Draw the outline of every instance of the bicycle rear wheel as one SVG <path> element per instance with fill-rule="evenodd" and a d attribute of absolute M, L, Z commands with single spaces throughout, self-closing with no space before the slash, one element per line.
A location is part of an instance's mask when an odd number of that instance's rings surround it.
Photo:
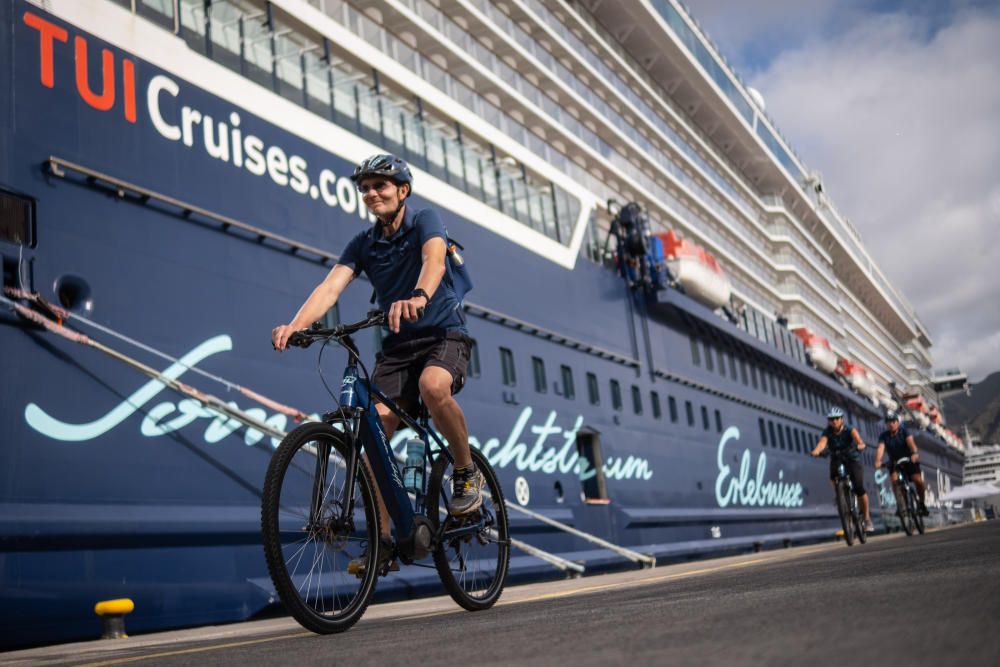
<path fill-rule="evenodd" d="M 477 611 L 491 608 L 499 598 L 504 586 L 509 565 L 510 541 L 507 513 L 501 488 L 494 471 L 484 456 L 475 448 L 471 450 L 473 461 L 486 480 L 481 508 L 466 517 L 454 518 L 447 513 L 451 498 L 453 466 L 446 456 L 439 456 L 434 463 L 428 488 L 428 513 L 437 533 L 444 535 L 434 554 L 435 565 L 445 589 L 458 604 L 469 611 Z"/>
<path fill-rule="evenodd" d="M 843 483 L 838 482 L 836 486 L 836 501 L 845 540 L 848 546 L 852 546 L 854 541 L 853 526 L 851 525 L 849 500 L 847 491 Z"/>
<path fill-rule="evenodd" d="M 324 423 L 307 423 L 289 433 L 274 453 L 265 478 L 261 516 L 261 526 L 266 559 L 273 584 L 286 608 L 303 627 L 320 634 L 344 632 L 361 618 L 374 592 L 377 575 L 379 520 L 374 501 L 373 486 L 364 466 L 358 465 L 353 501 L 346 501 L 348 475 L 346 465 L 352 445 L 343 433 Z M 363 554 L 367 556 L 362 574 L 357 576 L 348 573 L 348 563 Z"/>

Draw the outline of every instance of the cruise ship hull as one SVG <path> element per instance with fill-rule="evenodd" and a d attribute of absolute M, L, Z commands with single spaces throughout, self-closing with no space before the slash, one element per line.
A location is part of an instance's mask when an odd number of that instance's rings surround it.
<path fill-rule="evenodd" d="M 67 324 L 167 375 L 216 395 L 279 430 L 291 430 L 296 421 L 190 371 L 189 365 L 315 415 L 333 404 L 317 375 L 314 351 L 272 352 L 269 331 L 288 317 L 333 264 L 309 248 L 335 255 L 368 222 L 348 179 L 354 161 L 379 148 L 360 136 L 322 119 L 202 58 L 201 67 L 217 72 L 218 88 L 206 89 L 179 73 L 198 54 L 156 55 L 159 44 L 138 45 L 140 28 L 109 44 L 92 25 L 75 25 L 22 0 L 0 2 L 1 45 L 12 55 L 0 69 L 0 187 L 34 206 L 32 243 L 0 243 L 6 286 L 20 286 L 106 328 L 184 362 L 165 361 L 119 337 L 72 319 Z M 646 555 L 677 558 L 831 538 L 837 527 L 825 462 L 807 456 L 824 421 L 821 411 L 774 392 L 774 377 L 848 408 L 870 444 L 880 415 L 872 404 L 805 364 L 757 340 L 679 292 L 640 305 L 615 273 L 579 255 L 569 269 L 523 239 L 510 240 L 463 214 L 468 196 L 456 190 L 449 201 L 422 199 L 422 186 L 432 178 L 418 171 L 413 206 L 438 206 L 452 237 L 461 240 L 476 282 L 467 315 L 482 369 L 460 393 L 474 443 L 491 458 L 510 502 Z M 201 405 L 96 349 L 43 330 L 6 309 L 0 316 L 3 369 L 0 390 L 0 584 L 0 647 L 98 636 L 95 602 L 126 596 L 137 604 L 127 623 L 131 632 L 246 619 L 276 608 L 259 536 L 260 490 L 274 440 Z M 632 566 L 616 554 L 514 511 L 513 536 L 593 570 Z M 920 436 L 931 499 L 960 477 L 961 457 L 928 434 Z M 432 569 L 406 568 L 380 582 L 380 595 L 401 597 L 438 589 Z M 560 571 L 524 553 L 514 553 L 512 578 L 563 576 Z M 356 284 L 338 307 L 345 321 L 364 316 L 371 290 Z M 514 351 L 517 379 L 503 383 L 498 348 Z M 344 356 L 328 353 L 323 363 L 328 379 L 338 380 Z M 868 473 L 870 492 L 888 503 L 887 482 Z M 543 359 L 548 375 L 536 386 L 531 358 Z M 599 443 L 599 458 L 588 460 L 581 435 Z M 374 358 L 374 337 L 361 337 L 363 356 Z M 260 236 L 220 219 L 239 221 L 268 233 Z M 587 373 L 596 376 L 598 396 L 588 396 Z M 562 366 L 575 378 L 568 388 Z"/>

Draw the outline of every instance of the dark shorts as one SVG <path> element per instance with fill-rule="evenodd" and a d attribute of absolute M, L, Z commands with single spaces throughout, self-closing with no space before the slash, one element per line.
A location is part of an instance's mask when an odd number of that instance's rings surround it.
<path fill-rule="evenodd" d="M 864 475 L 863 466 L 860 458 L 856 459 L 851 459 L 844 461 L 845 468 L 852 481 L 854 491 L 857 496 L 863 496 L 867 493 L 864 487 Z M 837 470 L 838 460 L 831 457 L 830 470 L 830 480 L 837 480 Z"/>
<path fill-rule="evenodd" d="M 913 475 L 917 475 L 921 474 L 920 462 L 905 462 L 900 464 L 896 468 L 897 471 L 904 475 L 907 479 L 911 479 Z"/>
<path fill-rule="evenodd" d="M 449 332 L 443 336 L 433 336 L 410 339 L 396 343 L 377 354 L 372 380 L 385 396 L 395 401 L 415 402 L 419 395 L 419 377 L 426 366 L 438 366 L 448 371 L 452 377 L 452 395 L 457 394 L 464 385 L 471 347 L 471 338 L 459 332 Z"/>

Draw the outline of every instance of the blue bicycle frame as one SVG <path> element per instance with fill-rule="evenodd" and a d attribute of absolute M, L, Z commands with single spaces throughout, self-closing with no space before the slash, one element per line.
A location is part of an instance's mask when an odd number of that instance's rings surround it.
<path fill-rule="evenodd" d="M 372 398 L 376 397 L 417 434 L 424 443 L 424 461 L 430 461 L 430 438 L 434 441 L 439 450 L 450 462 L 454 462 L 451 453 L 437 434 L 426 427 L 426 417 L 419 421 L 414 420 L 378 389 L 358 374 L 358 365 L 352 360 L 345 368 L 339 400 L 341 410 L 338 416 L 353 415 L 358 419 L 356 439 L 364 449 L 380 492 L 397 531 L 397 539 L 412 536 L 414 529 L 414 507 L 410 502 L 408 493 L 395 462 L 395 458 L 378 413 L 372 406 Z M 425 474 L 422 487 L 417 493 L 416 506 L 419 512 L 426 492 L 427 477 Z M 353 475 L 347 488 L 348 498 L 353 497 Z M 357 461 L 348 461 L 349 469 L 353 470 Z M 356 447 L 351 456 L 358 455 Z"/>

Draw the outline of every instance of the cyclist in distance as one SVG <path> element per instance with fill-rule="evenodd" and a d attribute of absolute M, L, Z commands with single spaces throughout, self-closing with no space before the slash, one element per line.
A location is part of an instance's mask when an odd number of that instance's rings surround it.
<path fill-rule="evenodd" d="M 875 469 L 879 469 L 884 454 L 888 453 L 890 461 L 894 463 L 902 458 L 909 457 L 910 461 L 899 464 L 899 471 L 906 475 L 914 484 L 917 490 L 919 501 L 918 511 L 926 517 L 929 513 L 924 503 L 925 497 L 925 487 L 918 458 L 919 457 L 915 440 L 905 427 L 901 426 L 898 415 L 894 412 L 889 412 L 886 417 L 887 430 L 880 434 L 875 461 Z M 903 506 L 899 501 L 901 496 L 897 483 L 897 471 L 894 467 L 891 473 L 892 484 L 897 501 L 897 510 L 901 513 Z"/>
<path fill-rule="evenodd" d="M 463 312 L 446 276 L 446 230 L 436 210 L 407 205 L 412 191 L 413 176 L 404 161 L 392 155 L 381 154 L 370 157 L 357 166 L 351 177 L 369 211 L 378 219 L 376 225 L 353 236 L 329 274 L 312 292 L 289 323 L 272 329 L 272 343 L 278 351 L 284 350 L 293 331 L 309 327 L 335 305 L 345 288 L 363 271 L 372 283 L 379 307 L 387 313 L 388 334 L 377 357 L 372 381 L 387 397 L 412 414 L 420 397 L 437 427 L 444 436 L 454 458 L 453 492 L 450 512 L 457 517 L 469 514 L 480 508 L 485 480 L 472 462 L 464 413 L 453 397 L 463 386 L 471 348 Z M 382 528 L 381 541 L 389 548 L 379 549 L 387 562 L 392 552 L 390 522 L 384 501 L 376 488 Z M 380 401 L 376 406 L 388 438 L 392 436 L 401 421 Z M 356 575 L 366 562 L 363 556 L 347 566 Z"/>
<path fill-rule="evenodd" d="M 867 533 L 874 533 L 874 528 L 869 511 L 869 498 L 864 487 L 863 468 L 860 458 L 860 453 L 866 446 L 855 427 L 845 424 L 843 409 L 834 406 L 828 413 L 828 426 L 823 432 L 816 446 L 810 454 L 814 457 L 818 456 L 828 447 L 832 453 L 842 455 L 849 474 L 864 517 L 864 528 Z M 837 460 L 831 457 L 830 476 L 834 489 L 836 490 Z"/>

